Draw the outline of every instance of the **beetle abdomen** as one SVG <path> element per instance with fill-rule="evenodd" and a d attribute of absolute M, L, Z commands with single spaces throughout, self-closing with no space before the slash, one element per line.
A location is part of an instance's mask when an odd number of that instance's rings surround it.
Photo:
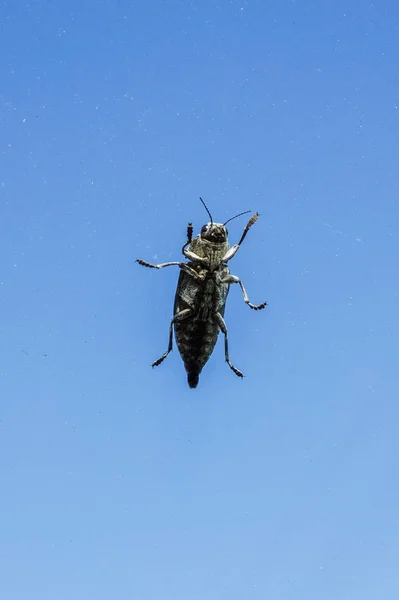
<path fill-rule="evenodd" d="M 175 323 L 175 334 L 178 347 L 181 356 L 188 376 L 188 383 L 190 388 L 195 388 L 199 380 L 199 375 L 212 353 L 216 343 L 219 331 L 218 325 L 211 316 L 208 321 L 204 322 L 196 318 L 190 319 L 180 323 Z"/>
<path fill-rule="evenodd" d="M 199 374 L 193 371 L 189 371 L 188 374 L 187 378 L 189 387 L 192 388 L 192 389 L 197 387 L 199 380 Z"/>

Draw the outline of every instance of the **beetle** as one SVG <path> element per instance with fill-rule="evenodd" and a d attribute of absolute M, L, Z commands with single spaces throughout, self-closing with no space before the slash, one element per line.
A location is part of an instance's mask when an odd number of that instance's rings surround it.
<path fill-rule="evenodd" d="M 149 268 L 160 269 L 171 266 L 179 266 L 180 272 L 174 303 L 174 315 L 169 326 L 169 342 L 167 350 L 159 359 L 152 363 L 152 367 L 159 366 L 173 349 L 173 328 L 174 328 L 177 345 L 187 373 L 188 384 L 190 388 L 197 388 L 200 373 L 213 351 L 220 331 L 224 334 L 225 358 L 228 365 L 238 377 L 243 378 L 243 373 L 232 364 L 229 357 L 228 335 L 224 315 L 227 296 L 231 284 L 239 284 L 243 294 L 244 301 L 251 309 L 258 310 L 264 309 L 267 303 L 255 305 L 250 302 L 243 284 L 237 276 L 231 274 L 227 264 L 237 253 L 249 230 L 259 217 L 258 212 L 252 216 L 246 226 L 238 243 L 230 247 L 226 225 L 229 221 L 252 211 L 241 213 L 223 223 L 215 223 L 209 210 L 202 198 L 200 199 L 210 218 L 210 222 L 203 226 L 199 235 L 193 238 L 193 224 L 189 223 L 187 229 L 187 240 L 181 250 L 188 262 L 169 262 L 158 264 L 152 264 L 139 259 L 135 260 L 141 265 Z"/>

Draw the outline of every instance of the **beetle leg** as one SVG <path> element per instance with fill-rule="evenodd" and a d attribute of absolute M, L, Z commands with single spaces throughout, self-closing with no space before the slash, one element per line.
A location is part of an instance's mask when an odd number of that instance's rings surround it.
<path fill-rule="evenodd" d="M 183 253 L 184 255 L 189 261 L 203 264 L 208 266 L 209 264 L 209 259 L 205 257 L 201 257 L 189 250 L 185 250 L 183 246 Z"/>
<path fill-rule="evenodd" d="M 244 377 L 243 373 L 234 366 L 230 361 L 229 356 L 228 341 L 228 337 L 227 328 L 224 320 L 222 316 L 219 312 L 216 312 L 215 315 L 217 321 L 220 329 L 224 335 L 225 339 L 225 360 L 229 366 L 237 376 L 242 378 Z"/>
<path fill-rule="evenodd" d="M 184 263 L 176 262 L 169 262 L 158 264 L 154 264 L 146 262 L 140 259 L 136 259 L 136 263 L 137 262 L 141 265 L 150 268 L 161 269 L 165 267 L 172 266 L 179 266 Z"/>
<path fill-rule="evenodd" d="M 172 319 L 170 323 L 169 332 L 169 341 L 167 350 L 159 359 L 152 363 L 151 367 L 155 367 L 161 364 L 167 356 L 172 350 L 173 346 L 173 325 L 175 322 L 183 320 L 188 317 L 191 313 L 191 309 L 189 308 L 181 311 L 176 314 Z"/>
<path fill-rule="evenodd" d="M 230 284 L 237 283 L 240 285 L 244 298 L 244 302 L 252 309 L 256 310 L 260 310 L 264 308 L 267 306 L 267 302 L 265 302 L 259 305 L 255 305 L 250 302 L 247 293 L 243 284 L 240 279 L 236 276 L 229 274 L 229 275 L 222 279 L 220 283 L 225 283 Z"/>
<path fill-rule="evenodd" d="M 135 260 L 142 266 L 150 268 L 159 269 L 170 266 L 177 266 L 183 271 L 197 279 L 201 279 L 197 272 L 193 269 L 187 264 L 183 262 L 169 262 L 165 263 L 157 264 L 148 263 L 140 259 Z"/>
<path fill-rule="evenodd" d="M 234 245 L 229 249 L 225 255 L 222 260 L 223 263 L 225 263 L 232 259 L 238 250 L 240 246 L 244 240 L 250 228 L 257 220 L 259 216 L 256 212 L 251 218 L 244 229 L 243 233 L 238 243 Z"/>
<path fill-rule="evenodd" d="M 187 240 L 183 246 L 182 249 L 182 250 L 183 255 L 186 249 L 190 244 L 192 240 L 193 228 L 193 226 L 191 222 L 188 223 L 187 232 Z"/>

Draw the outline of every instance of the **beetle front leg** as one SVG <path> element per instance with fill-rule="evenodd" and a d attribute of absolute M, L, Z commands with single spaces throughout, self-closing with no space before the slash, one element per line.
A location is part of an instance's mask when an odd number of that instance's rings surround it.
<path fill-rule="evenodd" d="M 220 329 L 224 335 L 225 339 L 225 360 L 229 366 L 237 376 L 242 378 L 244 377 L 243 373 L 239 370 L 231 363 L 229 358 L 228 339 L 227 328 L 224 319 L 220 313 L 216 312 L 215 317 L 218 323 Z"/>
<path fill-rule="evenodd" d="M 251 218 L 244 229 L 243 233 L 238 243 L 234 245 L 229 249 L 221 261 L 225 263 L 232 259 L 237 252 L 240 246 L 244 240 L 250 228 L 258 219 L 259 215 L 258 213 L 255 213 Z"/>
<path fill-rule="evenodd" d="M 220 283 L 225 283 L 230 284 L 237 283 L 240 285 L 244 298 L 244 302 L 252 309 L 256 310 L 260 310 L 266 307 L 267 306 L 267 302 L 265 302 L 259 305 L 253 305 L 249 300 L 247 293 L 243 284 L 240 279 L 236 276 L 229 274 L 229 275 L 222 279 Z"/>
<path fill-rule="evenodd" d="M 189 246 L 192 241 L 193 230 L 193 226 L 191 222 L 189 222 L 187 228 L 187 240 L 183 246 L 182 249 L 182 253 L 184 254 L 187 247 Z"/>
<path fill-rule="evenodd" d="M 201 257 L 189 250 L 185 250 L 183 246 L 183 254 L 189 261 L 202 264 L 203 265 L 208 266 L 209 264 L 209 259 L 204 257 Z"/>
<path fill-rule="evenodd" d="M 152 363 L 151 367 L 155 367 L 161 364 L 172 350 L 173 346 L 173 324 L 186 318 L 190 316 L 191 312 L 192 312 L 190 308 L 181 311 L 175 315 L 172 319 L 170 323 L 169 332 L 169 341 L 167 350 L 159 359 Z"/>

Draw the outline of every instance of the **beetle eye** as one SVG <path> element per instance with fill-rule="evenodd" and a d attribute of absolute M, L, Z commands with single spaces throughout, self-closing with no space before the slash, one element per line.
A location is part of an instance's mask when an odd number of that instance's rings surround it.
<path fill-rule="evenodd" d="M 201 230 L 201 234 L 202 234 L 206 233 L 207 229 L 207 227 L 208 226 L 204 225 Z"/>

